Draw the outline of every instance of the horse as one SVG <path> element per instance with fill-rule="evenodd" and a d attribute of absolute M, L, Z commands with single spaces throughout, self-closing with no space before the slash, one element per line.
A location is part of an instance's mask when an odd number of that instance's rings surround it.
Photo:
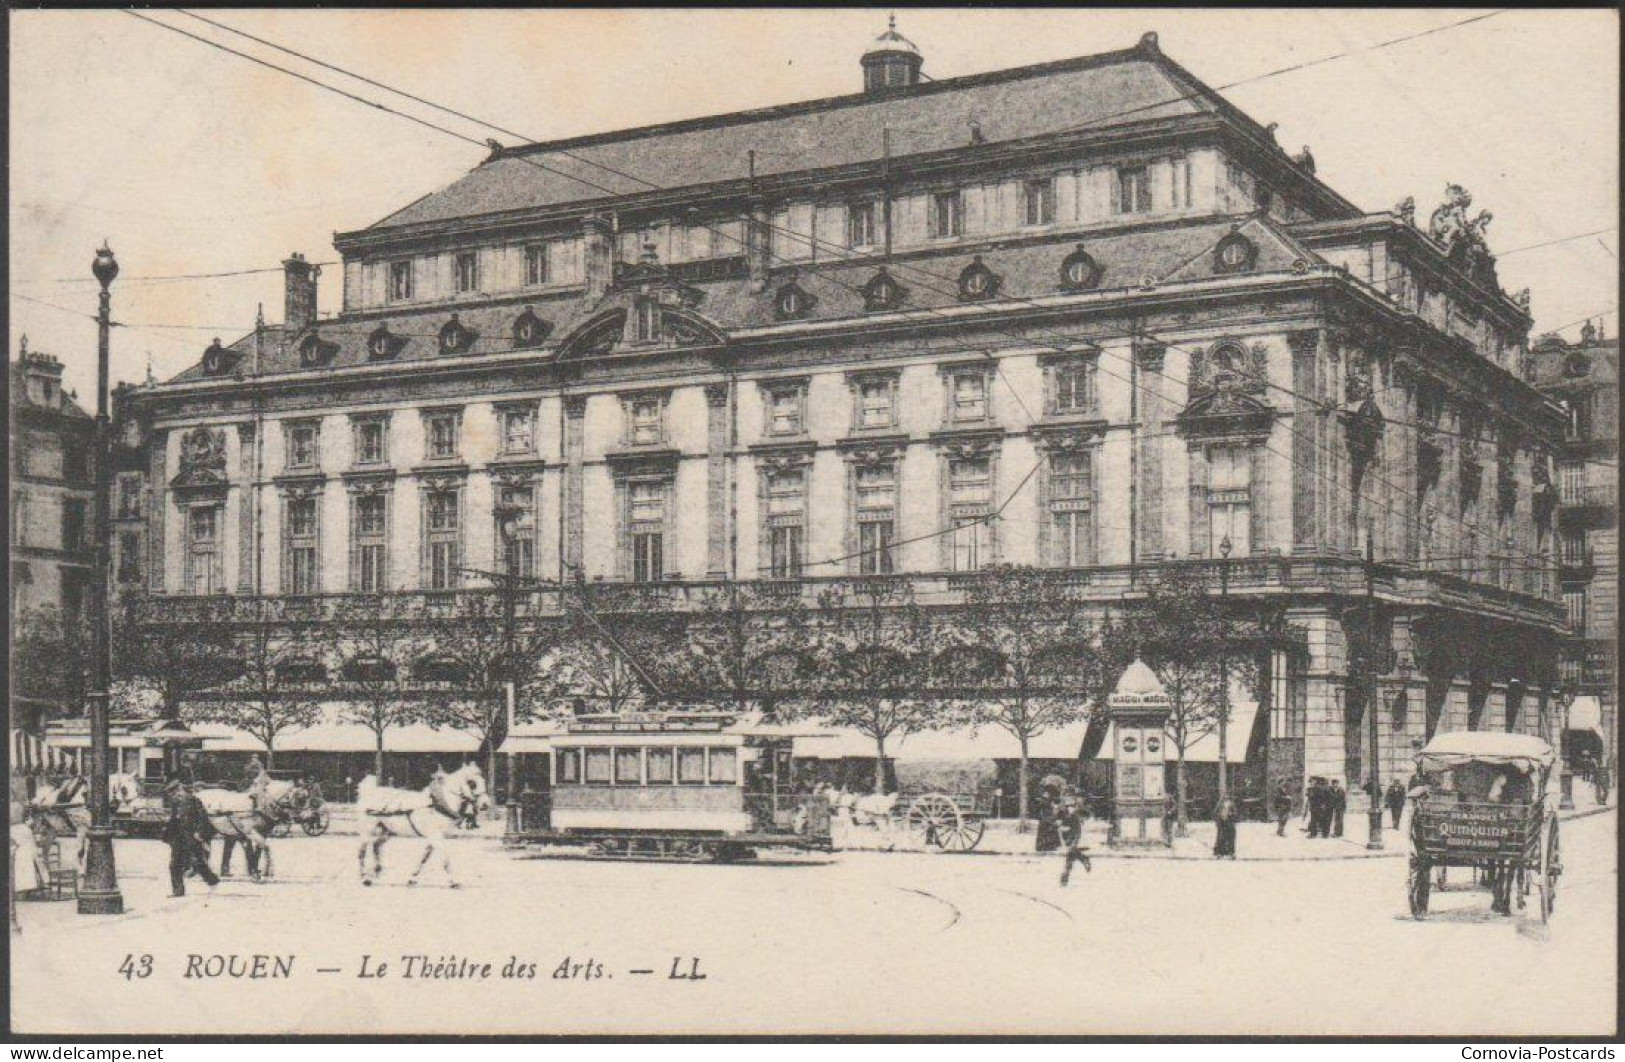
<path fill-rule="evenodd" d="M 89 791 L 88 780 L 82 775 L 74 774 L 56 783 L 43 785 L 28 803 L 26 810 L 31 823 L 42 823 L 50 834 L 57 837 L 72 836 L 76 838 L 77 849 L 75 863 L 81 876 L 84 874 L 91 814 L 88 801 Z"/>
<path fill-rule="evenodd" d="M 393 836 L 417 836 L 427 841 L 423 856 L 407 882 L 414 885 L 438 846 L 441 852 L 441 864 L 451 888 L 459 887 L 452 873 L 446 836 L 471 810 L 476 815 L 492 806 L 483 776 L 477 764 L 469 763 L 450 773 L 437 770 L 429 785 L 420 791 L 382 786 L 375 775 L 367 775 L 357 786 L 357 808 L 373 825 L 366 831 L 358 854 L 362 883 L 369 887 L 382 872 L 381 847 Z M 372 855 L 369 872 L 368 850 Z"/>
<path fill-rule="evenodd" d="M 231 848 L 240 841 L 245 847 L 251 877 L 256 881 L 273 875 L 273 865 L 268 838 L 276 824 L 290 817 L 303 800 L 302 790 L 293 782 L 267 779 L 260 791 L 241 792 L 217 787 L 200 787 L 194 793 L 203 804 L 211 823 L 224 840 L 221 873 L 226 874 Z M 258 866 L 262 852 L 265 860 L 263 876 Z"/>

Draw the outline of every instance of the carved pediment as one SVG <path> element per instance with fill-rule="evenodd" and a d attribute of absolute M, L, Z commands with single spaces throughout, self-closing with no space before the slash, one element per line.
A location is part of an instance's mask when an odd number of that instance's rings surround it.
<path fill-rule="evenodd" d="M 1067 453 L 1080 451 L 1098 443 L 1105 433 L 1108 424 L 1104 419 L 1062 425 L 1035 425 L 1032 429 L 1034 444 L 1039 450 L 1051 453 Z"/>
<path fill-rule="evenodd" d="M 223 488 L 227 484 L 226 465 L 226 440 L 224 430 L 199 427 L 183 434 L 180 446 L 180 470 L 170 485 L 177 489 Z"/>
<path fill-rule="evenodd" d="M 578 360 L 630 349 L 642 351 L 692 347 L 723 346 L 727 341 L 726 332 L 667 289 L 668 299 L 662 299 L 659 293 L 623 292 L 606 297 L 601 310 L 561 340 L 558 354 L 559 360 Z"/>
<path fill-rule="evenodd" d="M 1189 379 L 1191 393 L 1228 390 L 1257 394 L 1265 391 L 1267 375 L 1267 347 L 1257 342 L 1250 348 L 1235 340 L 1222 340 L 1207 350 L 1195 350 L 1191 356 Z"/>
<path fill-rule="evenodd" d="M 1267 438 L 1277 412 L 1271 406 L 1254 395 L 1240 389 L 1227 387 L 1198 394 L 1179 415 L 1176 422 L 1180 431 L 1189 441 L 1196 442 L 1241 438 Z"/>

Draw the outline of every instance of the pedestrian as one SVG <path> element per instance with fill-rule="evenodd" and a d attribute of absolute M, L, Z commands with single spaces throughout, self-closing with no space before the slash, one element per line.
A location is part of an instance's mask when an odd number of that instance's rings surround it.
<path fill-rule="evenodd" d="M 1067 886 L 1074 863 L 1081 863 L 1086 872 L 1092 872 L 1092 866 L 1086 846 L 1082 844 L 1083 829 L 1086 813 L 1081 795 L 1069 795 L 1058 804 L 1055 816 L 1057 820 L 1062 844 L 1065 850 L 1065 859 L 1060 884 Z"/>
<path fill-rule="evenodd" d="M 1046 853 L 1055 851 L 1061 847 L 1060 823 L 1057 817 L 1057 805 L 1055 792 L 1047 787 L 1040 791 L 1038 802 L 1038 820 L 1035 846 L 1037 853 Z"/>
<path fill-rule="evenodd" d="M 1327 815 L 1326 803 L 1327 791 L 1322 777 L 1311 777 L 1306 799 L 1306 813 L 1308 820 L 1307 832 L 1310 839 L 1325 836 Z"/>
<path fill-rule="evenodd" d="M 258 786 L 262 784 L 261 780 L 266 774 L 266 770 L 258 755 L 252 755 L 245 765 L 243 779 L 243 790 L 251 792 Z"/>
<path fill-rule="evenodd" d="M 1347 805 L 1347 792 L 1344 788 L 1340 779 L 1332 779 L 1329 797 L 1329 808 L 1331 820 L 1331 837 L 1342 838 L 1344 829 L 1344 818 Z"/>
<path fill-rule="evenodd" d="M 1228 796 L 1219 801 L 1215 809 L 1214 818 L 1216 826 L 1216 837 L 1214 849 L 1214 857 L 1236 859 L 1237 815 L 1235 803 Z"/>
<path fill-rule="evenodd" d="M 1272 796 L 1273 810 L 1278 826 L 1277 836 L 1284 837 L 1286 825 L 1291 815 L 1292 805 L 1292 795 L 1285 780 L 1279 780 Z"/>
<path fill-rule="evenodd" d="M 218 883 L 218 878 L 208 866 L 206 856 L 213 830 L 201 801 L 180 781 L 172 781 L 164 792 L 169 802 L 169 816 L 164 829 L 164 839 L 170 848 L 169 870 L 173 897 L 185 896 L 185 875 L 192 870 L 212 889 Z"/>
<path fill-rule="evenodd" d="M 1391 816 L 1392 828 L 1398 830 L 1406 798 L 1404 788 L 1398 779 L 1394 777 L 1386 791 L 1385 801 Z"/>
<path fill-rule="evenodd" d="M 1595 797 L 1597 805 L 1607 805 L 1611 784 L 1611 774 L 1607 760 L 1601 760 L 1594 770 Z"/>

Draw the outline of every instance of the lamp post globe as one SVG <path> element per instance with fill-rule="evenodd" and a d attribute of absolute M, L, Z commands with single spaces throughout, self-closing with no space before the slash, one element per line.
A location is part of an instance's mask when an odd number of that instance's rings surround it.
<path fill-rule="evenodd" d="M 104 291 L 108 289 L 118 274 L 119 268 L 116 258 L 105 240 L 103 246 L 97 251 L 92 266 L 92 272 Z"/>

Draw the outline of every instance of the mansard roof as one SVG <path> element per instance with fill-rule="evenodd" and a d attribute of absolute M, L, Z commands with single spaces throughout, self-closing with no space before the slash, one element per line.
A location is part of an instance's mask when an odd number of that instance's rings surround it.
<path fill-rule="evenodd" d="M 977 261 L 998 278 L 997 296 L 975 304 L 990 311 L 1026 300 L 1072 294 L 1062 281 L 1062 265 L 1081 245 L 1102 270 L 1096 291 L 1136 291 L 1148 283 L 1188 282 L 1219 276 L 1214 250 L 1231 232 L 1246 237 L 1257 250 L 1250 272 L 1280 274 L 1303 263 L 1325 265 L 1271 221 L 1252 215 L 1126 226 L 1064 241 L 989 243 L 954 254 L 882 257 L 775 267 L 764 290 L 756 291 L 746 275 L 686 284 L 692 294 L 682 311 L 724 335 L 743 330 L 869 317 L 862 290 L 883 266 L 905 291 L 898 313 L 964 306 L 956 279 Z M 389 364 L 476 360 L 481 356 L 514 351 L 514 323 L 528 308 L 547 325 L 546 339 L 534 348 L 538 360 L 553 360 L 560 346 L 589 321 L 602 317 L 619 292 L 589 305 L 578 287 L 549 294 L 518 294 L 470 304 L 447 303 L 350 314 L 320 321 L 316 328 L 323 341 L 338 345 L 324 370 L 368 364 L 367 339 L 383 327 L 398 341 Z M 261 375 L 303 371 L 298 350 L 303 335 L 284 336 L 280 327 L 270 326 L 262 343 Z M 776 293 L 792 282 L 812 297 L 807 312 L 793 321 L 782 320 L 776 307 Z M 454 355 L 441 354 L 437 339 L 454 312 L 474 337 L 470 346 Z M 227 375 L 253 375 L 251 333 L 228 347 L 242 355 Z M 173 383 L 208 379 L 199 364 L 175 377 Z"/>
<path fill-rule="evenodd" d="M 893 159 L 969 148 L 971 121 L 976 123 L 982 151 L 988 146 L 1202 115 L 1223 117 L 1261 144 L 1273 143 L 1268 132 L 1160 52 L 1154 34 L 1147 34 L 1136 48 L 976 75 L 942 79 L 884 95 L 864 93 L 509 148 L 498 152 L 461 179 L 394 212 L 363 231 L 367 235 L 464 218 L 502 214 L 743 180 L 754 150 L 756 177 L 764 178 L 880 161 L 885 130 Z M 1305 179 L 1336 212 L 1353 213 L 1353 208 L 1307 173 Z M 340 244 L 361 232 L 339 236 Z"/>

